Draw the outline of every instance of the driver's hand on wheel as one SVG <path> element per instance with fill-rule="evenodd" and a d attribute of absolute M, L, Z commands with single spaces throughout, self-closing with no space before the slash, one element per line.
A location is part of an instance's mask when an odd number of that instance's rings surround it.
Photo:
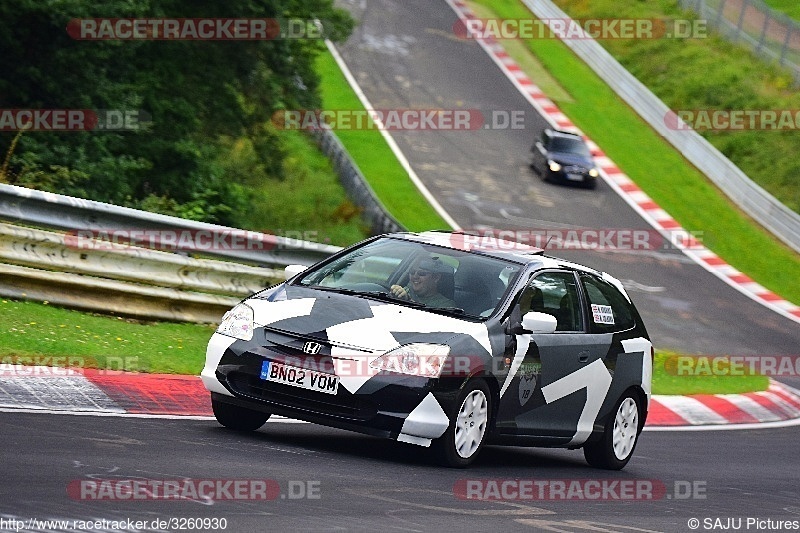
<path fill-rule="evenodd" d="M 410 298 L 406 290 L 402 286 L 398 285 L 392 285 L 390 288 L 391 294 L 397 297 L 405 299 L 409 299 Z"/>

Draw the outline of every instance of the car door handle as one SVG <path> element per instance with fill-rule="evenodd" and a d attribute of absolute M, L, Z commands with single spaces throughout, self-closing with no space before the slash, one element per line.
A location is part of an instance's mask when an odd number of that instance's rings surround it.
<path fill-rule="evenodd" d="M 578 354 L 578 361 L 582 363 L 588 362 L 590 355 L 591 354 L 587 351 L 583 351 Z"/>

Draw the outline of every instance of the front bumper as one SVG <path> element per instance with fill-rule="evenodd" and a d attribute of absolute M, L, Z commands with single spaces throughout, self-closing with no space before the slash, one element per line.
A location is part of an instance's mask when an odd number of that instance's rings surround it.
<path fill-rule="evenodd" d="M 216 400 L 263 412 L 271 413 L 320 424 L 427 446 L 432 440 L 442 435 L 450 423 L 445 413 L 449 406 L 447 402 L 455 394 L 437 390 L 443 384 L 442 380 L 384 372 L 373 375 L 356 388 L 341 375 L 337 393 L 333 395 L 265 380 L 260 377 L 263 361 L 268 360 L 316 370 L 334 368 L 331 355 L 324 354 L 313 356 L 292 350 L 283 345 L 270 341 L 262 331 L 251 341 L 242 341 L 215 334 L 208 345 L 206 363 L 201 375 L 204 384 Z M 360 370 L 366 365 L 354 365 Z"/>
<path fill-rule="evenodd" d="M 596 185 L 597 178 L 593 177 L 586 172 L 569 172 L 563 169 L 557 171 L 553 171 L 548 168 L 546 171 L 547 173 L 547 178 L 552 181 L 557 181 L 565 183 L 573 183 L 589 185 Z"/>

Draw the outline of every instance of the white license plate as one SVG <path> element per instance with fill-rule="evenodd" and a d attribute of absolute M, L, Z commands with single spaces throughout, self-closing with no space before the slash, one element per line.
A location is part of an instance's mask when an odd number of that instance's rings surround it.
<path fill-rule="evenodd" d="M 582 174 L 576 174 L 568 173 L 567 175 L 567 179 L 574 181 L 583 181 L 584 178 Z"/>
<path fill-rule="evenodd" d="M 265 380 L 315 391 L 330 394 L 337 394 L 339 382 L 339 377 L 335 375 L 308 370 L 271 361 L 263 361 L 260 378 Z"/>

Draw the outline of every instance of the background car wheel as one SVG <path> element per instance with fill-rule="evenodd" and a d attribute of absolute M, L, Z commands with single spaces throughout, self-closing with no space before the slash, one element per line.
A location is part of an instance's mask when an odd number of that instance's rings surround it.
<path fill-rule="evenodd" d="M 627 392 L 620 399 L 613 410 L 614 415 L 610 417 L 606 423 L 603 434 L 600 439 L 584 446 L 584 455 L 588 463 L 594 467 L 613 470 L 620 470 L 627 464 L 632 455 L 638 440 L 639 430 L 639 407 L 637 401 L 631 393 Z"/>
<path fill-rule="evenodd" d="M 241 431 L 255 431 L 264 425 L 269 418 L 270 414 L 259 412 L 217 401 L 212 398 L 212 409 L 216 419 L 222 425 L 230 429 Z"/>
<path fill-rule="evenodd" d="M 454 411 L 448 414 L 450 423 L 444 434 L 433 442 L 433 447 L 439 462 L 446 466 L 460 468 L 466 467 L 473 462 L 482 448 L 490 422 L 491 412 L 491 394 L 486 384 L 481 380 L 472 380 L 460 391 L 454 404 Z"/>

